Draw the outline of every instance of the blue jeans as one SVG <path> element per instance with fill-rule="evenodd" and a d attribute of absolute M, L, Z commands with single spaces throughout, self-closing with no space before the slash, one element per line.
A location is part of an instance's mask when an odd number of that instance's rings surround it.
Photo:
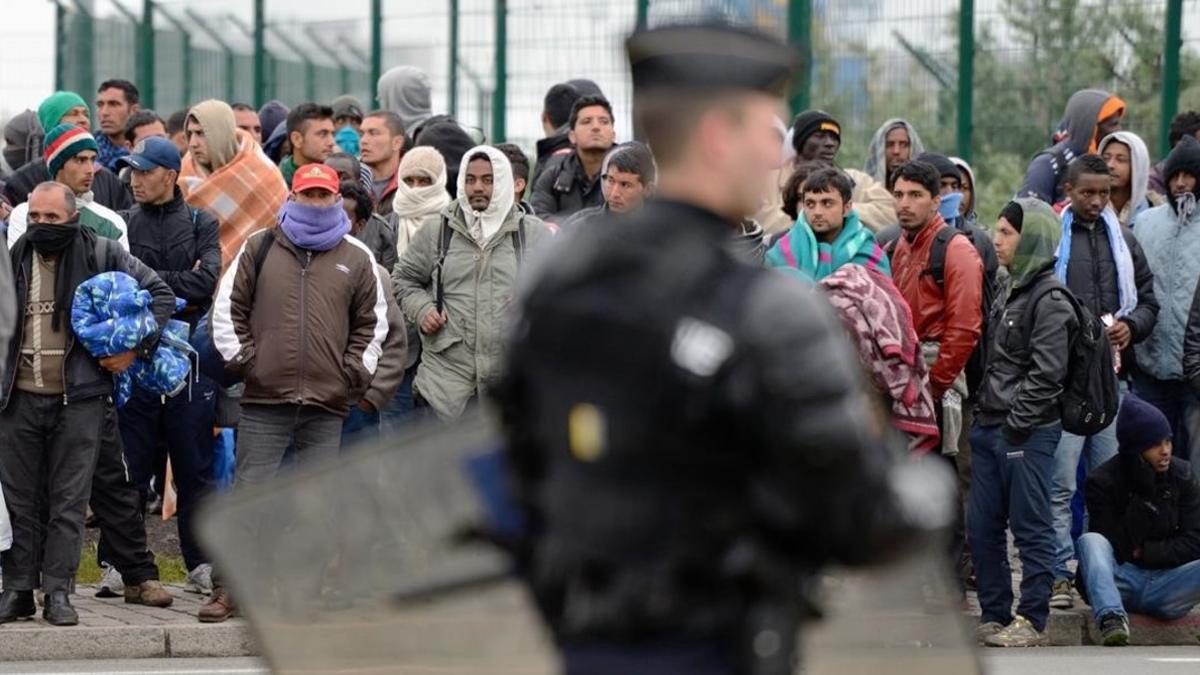
<path fill-rule="evenodd" d="M 380 415 L 379 411 L 366 412 L 355 406 L 351 407 L 348 415 L 343 422 L 341 434 L 341 445 L 344 450 L 360 442 L 369 442 L 378 438 L 380 433 Z"/>
<path fill-rule="evenodd" d="M 1111 544 L 1102 534 L 1090 532 L 1081 536 L 1076 543 L 1084 586 L 1097 623 L 1105 614 L 1116 613 L 1127 616 L 1127 612 L 1134 612 L 1165 620 L 1174 620 L 1186 616 L 1200 601 L 1200 559 L 1172 569 L 1145 569 L 1131 563 L 1117 564 Z"/>
<path fill-rule="evenodd" d="M 1173 451 L 1175 455 L 1185 460 L 1195 457 L 1200 458 L 1200 448 L 1193 450 L 1194 446 L 1200 446 L 1200 402 L 1192 392 L 1187 384 L 1181 380 L 1160 380 L 1141 373 L 1136 373 L 1133 377 L 1132 389 L 1141 398 L 1157 408 L 1165 415 L 1173 430 Z"/>
<path fill-rule="evenodd" d="M 419 361 L 406 371 L 401 384 L 397 389 L 391 402 L 380 414 L 383 427 L 390 431 L 394 431 L 402 426 L 408 417 L 412 415 L 415 408 L 413 396 L 413 383 L 419 363 Z"/>
<path fill-rule="evenodd" d="M 1078 468 L 1081 456 L 1086 457 L 1086 471 L 1089 473 L 1117 454 L 1118 446 L 1116 434 L 1116 424 L 1115 420 L 1109 426 L 1092 436 L 1084 437 L 1064 431 L 1055 454 L 1054 478 L 1051 493 L 1051 506 L 1054 522 L 1057 550 L 1054 571 L 1054 580 L 1070 580 L 1072 576 L 1068 568 L 1068 562 L 1076 556 L 1072 531 L 1072 501 L 1077 489 Z M 1123 397 L 1128 387 L 1122 381 L 1119 385 L 1119 393 Z"/>
<path fill-rule="evenodd" d="M 1061 435 L 1061 425 L 1037 428 L 1022 445 L 1012 446 L 1004 439 L 999 426 L 983 427 L 976 424 L 970 435 L 972 450 L 972 485 L 968 519 L 968 541 L 973 555 L 983 622 L 1011 623 L 1013 599 L 1011 571 L 1009 567 L 1006 529 L 1011 529 L 1018 549 L 1023 573 L 1018 611 L 1040 631 L 1045 630 L 1049 612 L 1055 545 L 1050 499 L 1055 454 Z"/>

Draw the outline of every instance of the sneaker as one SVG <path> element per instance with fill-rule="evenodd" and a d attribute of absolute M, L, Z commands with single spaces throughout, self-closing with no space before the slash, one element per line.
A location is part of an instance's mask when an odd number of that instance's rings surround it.
<path fill-rule="evenodd" d="M 1072 585 L 1070 581 L 1065 579 L 1055 581 L 1052 588 L 1052 594 L 1049 603 L 1050 608 L 1063 609 L 1070 609 L 1074 607 L 1074 599 L 1072 593 Z"/>
<path fill-rule="evenodd" d="M 101 598 L 112 598 L 123 597 L 125 585 L 119 571 L 109 564 L 105 563 L 103 567 L 105 571 L 94 597 Z"/>
<path fill-rule="evenodd" d="M 993 635 L 985 639 L 985 645 L 993 647 L 1013 647 L 1022 648 L 1027 647 L 1048 646 L 1049 640 L 1046 632 L 1037 630 L 1026 618 L 1017 615 L 1011 624 Z"/>
<path fill-rule="evenodd" d="M 1099 624 L 1103 645 L 1109 647 L 1128 645 L 1130 635 L 1130 629 L 1128 618 L 1123 614 L 1112 612 L 1101 617 Z"/>
<path fill-rule="evenodd" d="M 977 643 L 981 645 L 985 645 L 987 639 L 1003 630 L 1005 626 L 999 622 L 992 621 L 979 624 L 975 630 L 975 635 Z"/>
<path fill-rule="evenodd" d="M 211 595 L 213 591 L 212 574 L 212 566 L 208 563 L 203 563 L 187 573 L 184 591 L 204 595 Z"/>

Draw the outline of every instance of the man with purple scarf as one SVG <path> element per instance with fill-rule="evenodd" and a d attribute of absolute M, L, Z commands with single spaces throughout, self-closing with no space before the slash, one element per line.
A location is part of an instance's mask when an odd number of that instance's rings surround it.
<path fill-rule="evenodd" d="M 212 338 L 230 373 L 243 377 L 245 384 L 239 428 L 235 488 L 260 484 L 275 477 L 288 444 L 294 445 L 298 463 L 309 465 L 338 457 L 343 419 L 368 389 L 376 370 L 388 332 L 386 288 L 369 249 L 350 234 L 351 225 L 341 203 L 337 172 L 322 163 L 300 166 L 294 173 L 291 196 L 279 214 L 277 227 L 250 235 L 220 281 L 212 312 Z M 213 597 L 200 611 L 201 622 L 222 622 L 234 613 L 233 602 L 215 576 Z"/>

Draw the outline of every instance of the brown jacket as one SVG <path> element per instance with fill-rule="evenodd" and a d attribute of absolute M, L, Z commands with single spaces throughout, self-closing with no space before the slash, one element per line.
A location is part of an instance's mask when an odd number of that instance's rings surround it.
<path fill-rule="evenodd" d="M 387 300 L 388 336 L 382 346 L 383 352 L 376 371 L 369 388 L 362 398 L 370 403 L 376 411 L 381 411 L 389 405 L 394 395 L 404 378 L 409 350 L 407 329 L 400 306 L 395 298 L 395 293 L 389 270 L 381 265 L 376 265 L 376 269 L 383 279 L 384 289 Z"/>
<path fill-rule="evenodd" d="M 243 403 L 314 405 L 343 416 L 367 390 L 377 370 L 388 330 L 386 287 L 367 246 L 348 235 L 330 251 L 314 252 L 297 248 L 278 230 L 274 230 L 272 246 L 262 263 L 261 275 L 255 268 L 257 254 L 265 239 L 266 230 L 250 235 L 222 277 L 212 311 L 212 340 L 230 372 L 245 376 Z"/>

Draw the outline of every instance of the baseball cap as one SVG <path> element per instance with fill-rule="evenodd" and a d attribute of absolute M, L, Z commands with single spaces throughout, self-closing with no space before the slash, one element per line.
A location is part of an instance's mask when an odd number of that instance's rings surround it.
<path fill-rule="evenodd" d="M 154 136 L 143 139 L 133 149 L 130 155 L 120 158 L 119 162 L 124 163 L 139 171 L 148 171 L 160 166 L 178 172 L 181 167 L 181 160 L 180 155 L 173 142 L 163 137 Z"/>
<path fill-rule="evenodd" d="M 292 193 L 298 193 L 309 189 L 320 188 L 332 193 L 339 193 L 339 177 L 335 170 L 322 163 L 311 163 L 298 168 L 293 176 L 292 187 Z"/>

